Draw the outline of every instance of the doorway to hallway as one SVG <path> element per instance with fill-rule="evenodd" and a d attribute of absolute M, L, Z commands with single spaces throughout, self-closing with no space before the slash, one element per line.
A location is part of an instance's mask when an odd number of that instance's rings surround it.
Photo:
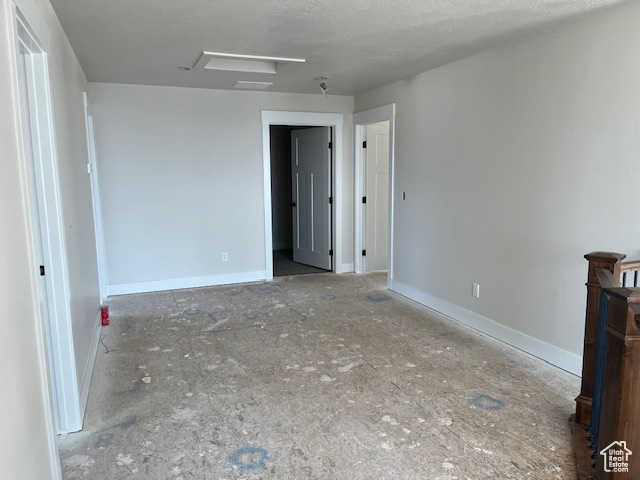
<path fill-rule="evenodd" d="M 271 125 L 269 130 L 270 136 L 271 202 L 273 264 L 273 275 L 278 276 L 326 272 L 333 269 L 332 224 L 333 213 L 332 208 L 333 201 L 332 174 L 333 163 L 332 146 L 332 128 L 327 126 L 305 126 Z"/>
<path fill-rule="evenodd" d="M 374 271 L 387 271 L 387 284 L 390 288 L 393 278 L 393 247 L 395 187 L 394 172 L 395 104 L 389 104 L 354 114 L 355 136 L 355 206 L 354 213 L 355 235 L 355 271 L 358 273 Z"/>
<path fill-rule="evenodd" d="M 266 280 L 273 280 L 273 230 L 271 168 L 271 143 L 270 127 L 274 125 L 283 125 L 301 127 L 315 126 L 330 127 L 332 135 L 331 162 L 331 173 L 330 171 L 332 197 L 330 205 L 331 221 L 331 243 L 333 252 L 331 266 L 331 272 L 340 273 L 352 270 L 353 266 L 344 263 L 345 255 L 343 244 L 345 235 L 343 222 L 345 203 L 343 180 L 344 163 L 343 158 L 343 139 L 344 115 L 340 113 L 329 113 L 286 111 L 275 111 L 263 110 L 261 114 L 263 147 L 264 197 L 265 264 Z"/>

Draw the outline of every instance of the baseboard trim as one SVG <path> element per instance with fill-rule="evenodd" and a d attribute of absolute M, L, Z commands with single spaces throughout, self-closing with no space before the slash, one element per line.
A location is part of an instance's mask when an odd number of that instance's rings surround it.
<path fill-rule="evenodd" d="M 262 271 L 244 272 L 225 274 L 181 278 L 126 284 L 116 284 L 107 286 L 107 292 L 108 296 L 143 293 L 172 290 L 178 289 L 193 288 L 251 282 L 267 280 L 267 271 Z"/>
<path fill-rule="evenodd" d="M 395 280 L 392 280 L 390 289 L 422 305 L 432 309 L 450 318 L 454 321 L 507 344 L 554 365 L 575 375 L 580 376 L 582 371 L 582 357 L 557 347 L 498 323 L 490 319 L 429 294 L 420 291 Z"/>
<path fill-rule="evenodd" d="M 95 328 L 90 349 L 89 354 L 82 379 L 82 383 L 80 389 L 80 401 L 79 405 L 80 409 L 80 417 L 81 421 L 79 430 L 81 430 L 87 405 L 91 382 L 96 360 L 99 343 L 99 340 L 101 332 L 101 313 L 99 312 L 96 317 L 95 322 Z"/>

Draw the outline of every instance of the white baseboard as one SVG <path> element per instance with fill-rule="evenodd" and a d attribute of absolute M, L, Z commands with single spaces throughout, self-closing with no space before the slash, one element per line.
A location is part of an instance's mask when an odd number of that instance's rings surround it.
<path fill-rule="evenodd" d="M 221 285 L 252 282 L 266 280 L 268 272 L 264 271 L 245 272 L 192 277 L 181 278 L 126 284 L 116 284 L 107 286 L 107 292 L 108 296 L 151 292 Z"/>
<path fill-rule="evenodd" d="M 355 271 L 355 267 L 354 263 L 345 264 L 343 263 L 336 269 L 336 273 L 351 273 Z"/>
<path fill-rule="evenodd" d="M 575 375 L 580 376 L 582 372 L 582 357 L 515 330 L 468 310 L 426 293 L 420 291 L 392 279 L 391 290 L 449 317 L 454 321 L 469 327 L 543 360 Z"/>
<path fill-rule="evenodd" d="M 80 410 L 81 424 L 83 423 L 84 414 L 86 410 L 91 382 L 95 364 L 101 331 L 101 312 L 99 312 L 96 317 L 95 328 L 93 335 L 92 341 L 80 388 L 80 405 L 79 403 Z M 80 430 L 82 427 L 80 424 Z"/>

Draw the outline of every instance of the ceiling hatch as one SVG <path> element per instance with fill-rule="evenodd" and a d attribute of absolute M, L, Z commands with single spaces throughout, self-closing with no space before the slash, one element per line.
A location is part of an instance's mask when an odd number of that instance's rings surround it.
<path fill-rule="evenodd" d="M 238 81 L 232 88 L 236 89 L 247 90 L 266 90 L 274 84 L 271 82 L 266 82 L 244 81 Z"/>
<path fill-rule="evenodd" d="M 304 63 L 305 59 L 281 57 L 277 57 L 246 55 L 212 52 L 204 51 L 194 67 L 196 69 L 243 72 L 276 74 L 283 65 L 294 63 Z"/>

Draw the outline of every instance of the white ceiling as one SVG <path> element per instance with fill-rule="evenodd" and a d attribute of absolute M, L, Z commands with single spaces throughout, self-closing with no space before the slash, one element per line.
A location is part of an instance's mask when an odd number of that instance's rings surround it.
<path fill-rule="evenodd" d="M 320 93 L 315 77 L 329 77 L 329 94 L 354 95 L 454 61 L 519 37 L 588 15 L 630 0 L 149 0 L 51 0 L 89 81 L 228 89 L 239 80 L 275 82 L 270 91 L 298 93 Z M 179 71 L 174 67 L 183 66 L 193 67 L 204 50 L 238 54 L 306 58 L 306 63 L 286 65 L 276 74 L 261 74 L 207 71 Z"/>

